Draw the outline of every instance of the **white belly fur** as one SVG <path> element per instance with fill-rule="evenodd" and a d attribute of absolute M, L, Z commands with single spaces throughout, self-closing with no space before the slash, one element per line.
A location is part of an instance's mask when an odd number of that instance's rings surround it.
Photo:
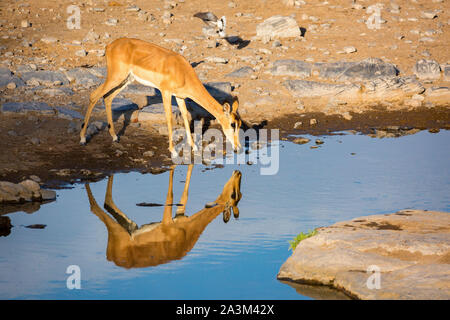
<path fill-rule="evenodd" d="M 159 89 L 155 84 L 147 80 L 145 80 L 136 76 L 133 72 L 130 72 L 131 75 L 134 79 L 135 80 L 141 84 Z"/>

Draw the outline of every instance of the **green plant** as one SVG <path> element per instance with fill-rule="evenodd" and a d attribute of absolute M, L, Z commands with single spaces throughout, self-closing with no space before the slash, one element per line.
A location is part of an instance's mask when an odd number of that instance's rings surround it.
<path fill-rule="evenodd" d="M 298 244 L 303 240 L 313 236 L 317 234 L 317 230 L 313 229 L 315 230 L 310 231 L 309 229 L 308 232 L 306 234 L 302 232 L 296 236 L 293 240 L 289 241 L 290 247 L 288 248 L 292 250 L 293 251 L 294 251 Z"/>

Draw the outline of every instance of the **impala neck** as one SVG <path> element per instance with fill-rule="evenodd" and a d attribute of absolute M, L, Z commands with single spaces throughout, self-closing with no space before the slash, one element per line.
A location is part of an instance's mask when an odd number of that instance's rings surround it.
<path fill-rule="evenodd" d="M 206 89 L 203 84 L 199 80 L 200 87 L 190 98 L 194 101 L 213 115 L 218 121 L 222 125 L 225 121 L 226 117 L 224 113 L 222 105 L 216 101 Z"/>

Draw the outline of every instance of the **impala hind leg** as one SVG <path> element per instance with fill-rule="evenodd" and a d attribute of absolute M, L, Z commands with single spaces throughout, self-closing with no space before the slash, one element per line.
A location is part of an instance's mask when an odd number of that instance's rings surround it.
<path fill-rule="evenodd" d="M 109 132 L 112 138 L 113 138 L 113 142 L 118 142 L 119 140 L 118 136 L 115 133 L 112 115 L 112 109 L 111 107 L 113 99 L 130 83 L 130 79 L 128 77 L 127 80 L 123 82 L 117 87 L 110 91 L 104 98 L 105 107 L 108 124 Z"/>
<path fill-rule="evenodd" d="M 86 142 L 86 132 L 90 117 L 93 109 L 97 103 L 100 98 L 103 97 L 104 93 L 103 94 L 104 87 L 106 83 L 105 83 L 101 85 L 91 93 L 89 101 L 89 105 L 86 112 L 84 120 L 81 127 L 80 136 L 80 144 L 85 146 Z"/>
<path fill-rule="evenodd" d="M 128 81 L 129 77 L 128 67 L 125 65 L 114 66 L 114 70 L 108 66 L 108 73 L 106 81 L 91 93 L 90 100 L 89 104 L 82 127 L 80 134 L 80 144 L 85 145 L 86 143 L 86 132 L 88 124 L 92 111 L 99 99 L 110 93 L 110 91 L 122 86 L 124 82 Z"/>
<path fill-rule="evenodd" d="M 176 97 L 176 100 L 183 118 L 184 123 L 188 142 L 193 149 L 195 151 L 199 150 L 198 149 L 193 140 L 190 128 L 188 117 L 188 112 L 185 104 L 185 100 L 181 98 Z"/>

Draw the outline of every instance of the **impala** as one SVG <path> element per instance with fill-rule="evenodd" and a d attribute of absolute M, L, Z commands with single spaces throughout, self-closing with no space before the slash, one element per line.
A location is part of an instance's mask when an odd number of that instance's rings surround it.
<path fill-rule="evenodd" d="M 158 265 L 182 258 L 193 248 L 199 237 L 208 224 L 212 221 L 222 212 L 225 223 L 229 220 L 232 210 L 235 217 L 239 216 L 238 204 L 242 196 L 240 190 L 241 172 L 235 170 L 223 188 L 222 192 L 215 201 L 206 205 L 204 209 L 189 216 L 185 216 L 185 207 L 188 197 L 189 184 L 193 165 L 189 165 L 184 190 L 174 219 L 172 215 L 173 201 L 173 168 L 169 177 L 169 185 L 163 214 L 162 221 L 146 224 L 139 226 L 123 213 L 115 204 L 112 197 L 113 176 L 109 176 L 105 198 L 104 207 L 110 214 L 109 216 L 97 203 L 87 183 L 86 188 L 91 210 L 105 225 L 108 231 L 107 260 L 113 262 L 118 266 L 128 268 L 138 268 Z"/>
<path fill-rule="evenodd" d="M 172 115 L 171 100 L 174 95 L 178 105 L 183 119 L 187 135 L 188 142 L 193 149 L 197 150 L 191 134 L 185 101 L 186 97 L 194 101 L 215 117 L 222 128 L 227 139 L 232 145 L 235 152 L 239 151 L 241 147 L 239 139 L 239 133 L 241 121 L 237 111 L 239 104 L 236 96 L 231 104 L 226 102 L 222 105 L 215 100 L 205 88 L 188 61 L 178 53 L 138 39 L 120 38 L 107 45 L 106 50 L 107 74 L 106 81 L 91 93 L 88 107 L 80 134 L 80 144 L 86 144 L 86 130 L 92 110 L 100 98 L 104 98 L 108 127 L 114 142 L 119 140 L 115 133 L 112 116 L 111 104 L 113 99 L 130 83 L 134 80 L 144 85 L 154 87 L 160 90 L 163 102 L 169 134 L 169 150 L 174 156 L 175 152 L 172 140 Z"/>

